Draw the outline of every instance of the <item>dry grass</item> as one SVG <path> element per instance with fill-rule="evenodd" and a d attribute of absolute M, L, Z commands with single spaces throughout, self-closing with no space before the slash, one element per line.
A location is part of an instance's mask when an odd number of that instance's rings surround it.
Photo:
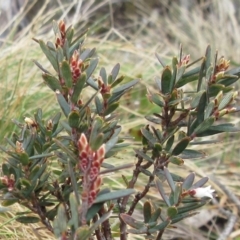
<path fill-rule="evenodd" d="M 233 65 L 238 65 L 240 61 L 240 50 L 238 46 L 240 41 L 240 18 L 236 13 L 235 4 L 239 5 L 237 1 L 206 1 L 202 4 L 185 8 L 173 3 L 170 8 L 163 6 L 164 11 L 151 8 L 142 0 L 129 2 L 123 17 L 119 11 L 119 4 L 113 0 L 104 0 L 97 3 L 93 0 L 85 1 L 73 1 L 69 3 L 60 0 L 56 0 L 53 7 L 47 6 L 48 1 L 39 9 L 29 25 L 17 33 L 17 28 L 24 18 L 29 10 L 38 1 L 31 1 L 31 4 L 27 4 L 5 26 L 0 28 L 0 36 L 4 32 L 6 33 L 1 46 L 0 65 L 0 98 L 1 102 L 0 113 L 0 143 L 4 143 L 2 138 L 14 129 L 11 123 L 12 118 L 20 119 L 33 113 L 37 107 L 42 107 L 47 117 L 53 110 L 57 110 L 57 105 L 50 105 L 55 101 L 53 93 L 41 84 L 41 74 L 30 59 L 36 59 L 44 65 L 45 60 L 38 47 L 30 38 L 35 37 L 46 40 L 53 36 L 53 32 L 49 32 L 52 19 L 60 19 L 65 18 L 67 23 L 74 25 L 77 31 L 90 26 L 89 37 L 87 41 L 88 46 L 97 48 L 101 66 L 105 66 L 109 71 L 115 63 L 120 62 L 122 66 L 121 73 L 130 78 L 141 76 L 142 80 L 135 94 L 130 95 L 125 101 L 133 101 L 132 95 L 137 96 L 139 101 L 145 97 L 137 93 L 144 86 L 152 87 L 154 76 L 160 75 L 161 69 L 154 56 L 156 50 L 166 63 L 170 62 L 170 56 L 178 54 L 178 49 L 181 42 L 185 53 L 190 53 L 193 60 L 204 54 L 206 46 L 210 43 L 213 49 L 218 49 L 219 54 L 231 59 Z M 239 134 L 222 137 L 217 145 L 204 146 L 204 150 L 209 154 L 206 158 L 193 161 L 185 161 L 185 167 L 181 171 L 187 170 L 196 172 L 200 176 L 209 176 L 213 175 L 236 195 L 240 197 L 239 180 Z M 32 239 L 55 239 L 45 232 L 40 230 L 40 235 L 34 230 L 38 225 L 23 226 L 11 220 L 16 210 L 21 211 L 21 207 L 16 205 L 9 214 L 0 214 L 0 239 Z M 121 107 L 123 114 L 132 116 L 132 122 L 123 122 L 123 129 L 125 134 L 131 128 L 144 124 L 142 117 L 147 113 L 136 108 L 135 112 L 124 103 Z M 178 230 L 169 232 L 169 237 L 177 234 L 185 239 L 207 239 L 206 234 L 188 225 L 179 226 Z M 224 191 L 215 182 L 209 181 L 217 191 L 220 199 L 220 206 L 207 206 L 218 210 L 224 207 L 236 213 L 236 207 Z M 132 162 L 134 155 L 131 150 L 115 159 L 117 164 L 124 160 Z M 107 176 L 112 180 L 113 188 L 122 188 L 122 180 L 116 180 L 116 176 Z M 237 231 L 240 221 L 229 239 L 234 239 L 240 235 Z M 231 116 L 234 122 L 239 124 L 238 116 Z M 157 197 L 153 192 L 151 197 Z M 186 231 L 192 234 L 184 235 Z M 71 10 L 75 6 L 75 13 Z M 122 16 L 124 23 L 120 22 Z M 143 184 L 139 182 L 139 187 Z M 140 180 L 144 182 L 144 178 Z"/>

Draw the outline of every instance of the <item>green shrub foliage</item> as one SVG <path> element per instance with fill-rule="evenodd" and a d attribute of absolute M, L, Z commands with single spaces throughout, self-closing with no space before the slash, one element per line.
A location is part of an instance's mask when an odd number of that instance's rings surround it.
<path fill-rule="evenodd" d="M 234 132 L 240 130 L 225 119 L 225 115 L 235 112 L 234 100 L 238 94 L 232 85 L 239 79 L 239 69 L 228 70 L 229 62 L 216 54 L 212 63 L 211 58 L 211 49 L 208 45 L 205 56 L 191 63 L 189 55 L 183 56 L 181 48 L 179 57 L 174 57 L 170 66 L 164 64 L 158 54 L 156 56 L 163 68 L 159 78 L 157 78 L 155 91 L 147 90 L 147 97 L 150 102 L 158 107 L 159 111 L 145 118 L 150 122 L 140 130 L 141 134 L 142 146 L 137 148 L 131 147 L 136 154 L 136 159 L 132 159 L 132 163 L 119 166 L 107 164 L 104 159 L 110 158 L 114 159 L 114 155 L 129 146 L 121 138 L 121 126 L 117 116 L 120 99 L 140 81 L 137 79 L 126 82 L 123 76 L 119 76 L 120 65 L 116 64 L 109 74 L 104 67 L 96 74 L 98 62 L 95 49 L 86 49 L 84 43 L 86 31 L 76 38 L 72 27 L 66 28 L 64 21 L 53 22 L 55 41 L 51 42 L 35 39 L 53 68 L 47 69 L 38 62 L 34 61 L 42 72 L 43 81 L 54 93 L 61 110 L 45 120 L 41 109 L 37 109 L 34 116 L 26 117 L 24 122 L 13 120 L 19 129 L 18 133 L 14 133 L 7 139 L 8 147 L 1 146 L 1 150 L 8 156 L 1 166 L 2 170 L 0 185 L 3 207 L 18 203 L 31 211 L 19 213 L 16 220 L 24 224 L 40 222 L 59 239 L 90 239 L 94 236 L 98 239 L 113 239 L 113 232 L 123 240 L 130 234 L 141 234 L 153 239 L 161 239 L 166 229 L 185 218 L 195 215 L 197 209 L 206 204 L 212 197 L 212 188 L 203 186 L 208 180 L 207 176 L 195 182 L 195 173 L 190 173 L 186 178 L 171 171 L 171 164 L 181 168 L 185 159 L 203 158 L 203 152 L 196 150 L 192 150 L 189 146 L 194 139 L 201 137 L 201 144 L 205 142 L 204 137 L 225 132 Z M 128 178 L 122 175 L 126 188 L 112 191 L 108 183 L 102 177 L 103 173 L 114 173 L 125 168 L 132 168 L 132 175 Z M 134 188 L 141 174 L 148 179 L 140 192 Z M 157 192 L 159 201 L 152 203 L 147 196 L 151 187 Z M 136 219 L 132 216 L 137 207 L 142 209 L 142 219 Z M 118 217 L 118 225 L 113 228 L 111 216 Z M 187 92 L 188 85 L 191 85 L 192 92 Z M 139 202 L 143 200 L 144 204 L 140 206 Z"/>

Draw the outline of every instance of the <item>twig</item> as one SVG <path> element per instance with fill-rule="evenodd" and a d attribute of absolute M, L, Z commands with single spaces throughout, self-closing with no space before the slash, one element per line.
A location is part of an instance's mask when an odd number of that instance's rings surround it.
<path fill-rule="evenodd" d="M 217 240 L 227 240 L 234 227 L 235 223 L 237 222 L 238 216 L 235 214 L 220 207 L 219 210 L 220 212 L 228 218 L 228 221 L 225 226 L 223 230 Z M 221 183 L 213 176 L 210 177 L 213 182 L 219 186 L 232 202 L 235 203 L 235 204 L 240 214 L 240 202 L 236 196 L 225 186 Z M 218 204 L 218 203 L 214 198 L 213 200 L 214 204 Z"/>
<path fill-rule="evenodd" d="M 231 233 L 234 226 L 237 221 L 238 218 L 239 217 L 233 214 L 230 215 L 232 216 L 230 216 L 228 221 L 227 224 L 226 224 L 224 229 L 220 235 L 217 240 L 227 240 L 230 234 Z"/>

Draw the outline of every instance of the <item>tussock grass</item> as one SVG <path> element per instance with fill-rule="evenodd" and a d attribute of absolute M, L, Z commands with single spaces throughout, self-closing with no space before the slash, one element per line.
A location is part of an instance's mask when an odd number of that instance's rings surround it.
<path fill-rule="evenodd" d="M 239 5 L 238 1 L 231 0 L 227 1 L 206 1 L 199 5 L 180 6 L 173 1 L 170 7 L 162 5 L 162 9 L 152 8 L 143 0 L 126 2 L 126 8 L 123 14 L 120 10 L 121 1 L 93 1 L 58 1 L 46 1 L 37 11 L 29 24 L 25 25 L 26 15 L 38 1 L 27 1 L 20 11 L 13 16 L 6 25 L 0 27 L 1 44 L 0 65 L 0 144 L 4 144 L 4 137 L 14 130 L 14 126 L 11 122 L 12 118 L 23 120 L 24 116 L 30 116 L 38 107 L 42 108 L 46 117 L 58 110 L 57 105 L 52 105 L 55 100 L 55 95 L 42 84 L 41 73 L 37 67 L 33 65 L 32 59 L 37 59 L 42 65 L 46 66 L 47 62 L 36 43 L 30 40 L 34 37 L 46 40 L 53 37 L 51 30 L 51 21 L 64 18 L 68 24 L 72 24 L 78 32 L 89 27 L 89 36 L 86 42 L 87 47 L 96 47 L 100 61 L 99 67 L 104 66 L 109 72 L 117 61 L 121 63 L 121 73 L 128 78 L 142 78 L 141 82 L 122 102 L 121 109 L 123 116 L 130 116 L 131 121 L 123 121 L 123 133 L 128 136 L 129 129 L 145 124 L 142 117 L 148 113 L 150 107 L 145 100 L 145 87 L 154 89 L 154 77 L 161 74 L 161 67 L 154 55 L 157 51 L 166 63 L 170 63 L 172 55 L 177 55 L 181 43 L 185 53 L 190 53 L 192 60 L 204 55 L 206 47 L 209 43 L 213 50 L 218 48 L 219 54 L 231 59 L 232 65 L 240 65 L 240 50 L 238 46 L 240 41 L 240 17 L 237 13 L 235 6 Z M 196 172 L 199 176 L 214 175 L 236 195 L 240 196 L 239 183 L 239 134 L 229 135 L 219 137 L 219 143 L 202 147 L 208 154 L 206 158 L 193 161 L 186 160 L 184 168 Z M 16 211 L 25 211 L 20 206 L 14 205 L 9 212 L 0 214 L 0 239 L 54 239 L 48 232 L 34 230 L 42 226 L 35 224 L 25 226 L 17 223 L 13 220 Z M 185 239 L 207 239 L 208 234 L 188 225 L 180 225 L 177 230 L 169 231 L 169 237 L 181 236 Z M 210 181 L 218 193 L 221 203 L 220 208 L 225 207 L 236 212 L 234 205 L 223 190 L 214 183 Z M 117 165 L 123 162 L 129 163 L 134 162 L 134 152 L 130 149 L 113 159 Z M 106 176 L 111 182 L 113 188 L 122 188 L 121 171 L 113 176 Z M 159 200 L 159 195 L 152 191 L 149 196 L 155 201 Z M 143 176 L 137 186 L 141 188 L 146 180 Z M 238 115 L 230 117 L 239 125 Z M 212 231 L 218 233 L 218 228 L 214 224 Z M 236 229 L 232 236 L 239 236 Z M 131 174 L 131 170 L 125 174 L 128 178 Z M 225 142 L 225 140 L 231 141 L 231 144 Z M 216 208 L 214 205 L 207 208 Z M 185 232 L 191 233 L 189 237 Z M 20 32 L 18 26 L 22 26 Z"/>

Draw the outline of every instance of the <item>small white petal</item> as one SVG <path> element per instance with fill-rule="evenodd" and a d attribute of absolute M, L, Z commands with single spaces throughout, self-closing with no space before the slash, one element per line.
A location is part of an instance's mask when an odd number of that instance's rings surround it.
<path fill-rule="evenodd" d="M 194 189 L 195 192 L 194 197 L 199 198 L 208 197 L 212 199 L 213 199 L 213 195 L 211 194 L 215 191 L 212 189 L 211 190 L 211 186 L 207 186 L 209 187 L 201 188 Z"/>

